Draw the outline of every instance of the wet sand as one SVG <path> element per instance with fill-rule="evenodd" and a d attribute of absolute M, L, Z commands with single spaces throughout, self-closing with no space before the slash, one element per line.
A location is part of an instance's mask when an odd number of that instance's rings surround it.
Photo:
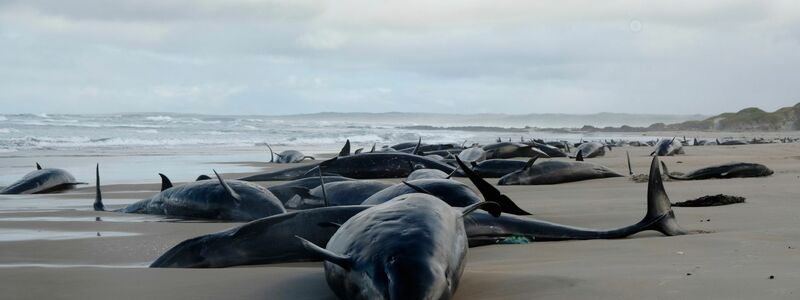
<path fill-rule="evenodd" d="M 683 172 L 709 165 L 734 161 L 762 162 L 777 172 L 769 178 L 666 182 L 666 189 L 673 202 L 722 193 L 748 198 L 744 204 L 699 208 L 674 208 L 679 224 L 693 234 L 667 238 L 653 232 L 642 233 L 627 239 L 559 242 L 539 242 L 521 245 L 495 245 L 470 249 L 465 271 L 455 299 L 797 299 L 800 261 L 800 144 L 686 147 L 686 155 L 663 158 L 673 172 Z M 94 195 L 92 186 L 57 195 L 0 197 L 0 234 L 0 238 L 17 236 L 0 242 L 0 292 L 8 299 L 334 299 L 325 282 L 321 263 L 300 263 L 220 269 L 147 269 L 146 265 L 172 246 L 185 239 L 235 226 L 241 223 L 178 221 L 160 217 L 90 211 Z M 627 178 L 612 178 L 548 186 L 505 186 L 499 188 L 539 219 L 584 227 L 605 228 L 627 225 L 638 221 L 645 213 L 646 184 L 634 182 Z M 105 204 L 112 209 L 158 192 L 159 184 L 116 184 L 104 187 Z M 604 157 L 590 160 L 626 173 L 625 150 L 630 150 L 635 173 L 647 173 L 652 147 L 615 148 Z M 225 174 L 230 179 L 243 174 Z"/>

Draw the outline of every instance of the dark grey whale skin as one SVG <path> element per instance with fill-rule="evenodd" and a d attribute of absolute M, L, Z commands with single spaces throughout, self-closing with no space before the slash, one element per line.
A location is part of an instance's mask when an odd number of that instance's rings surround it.
<path fill-rule="evenodd" d="M 672 156 L 678 154 L 684 154 L 683 145 L 680 141 L 676 141 L 673 137 L 673 139 L 663 139 L 658 142 L 655 146 L 655 150 L 650 155 L 665 156 Z"/>
<path fill-rule="evenodd" d="M 302 187 L 310 190 L 319 186 L 322 182 L 320 177 L 309 177 L 305 178 L 299 179 L 268 187 L 267 189 L 283 203 L 289 200 L 296 195 L 296 191 L 293 187 Z M 322 179 L 326 184 L 329 183 L 344 181 L 353 181 L 354 179 L 338 176 L 323 176 Z"/>
<path fill-rule="evenodd" d="M 307 191 L 307 195 L 297 195 L 297 199 L 292 200 L 285 203 L 285 207 L 292 209 L 305 209 L 328 206 L 360 205 L 364 201 L 376 193 L 393 185 L 394 184 L 373 180 L 360 180 L 356 181 L 342 181 L 330 183 L 325 182 L 325 189 L 323 192 L 322 185 Z"/>
<path fill-rule="evenodd" d="M 234 221 L 250 221 L 287 212 L 279 200 L 266 189 L 258 185 L 247 182 L 235 180 L 227 180 L 223 182 L 217 174 L 219 180 L 204 180 L 192 182 L 182 185 L 168 188 L 149 198 L 138 201 L 123 208 L 114 211 L 116 212 L 170 216 L 174 217 L 192 219 L 204 219 Z M 94 207 L 95 211 L 106 211 L 102 201 L 98 164 L 96 178 L 96 196 Z M 236 194 L 231 194 L 227 188 L 231 189 Z"/>
<path fill-rule="evenodd" d="M 118 212 L 183 217 L 195 219 L 208 219 L 238 221 L 249 221 L 278 214 L 285 213 L 285 209 L 277 198 L 264 188 L 247 182 L 232 180 L 225 181 L 241 198 L 241 202 L 237 203 L 229 198 L 224 188 L 215 179 L 205 181 L 193 182 L 165 190 L 147 199 L 141 200 L 122 209 Z"/>
<path fill-rule="evenodd" d="M 692 171 L 681 176 L 676 176 L 670 174 L 666 165 L 661 161 L 665 173 L 668 177 L 674 180 L 693 180 L 716 179 L 741 178 L 752 177 L 765 177 L 774 174 L 774 171 L 762 164 L 741 162 L 733 162 L 707 167 Z"/>
<path fill-rule="evenodd" d="M 506 142 L 502 142 L 484 146 L 482 147 L 486 154 L 485 159 L 499 159 L 519 157 L 549 157 L 547 154 L 536 148 L 532 145 L 528 145 L 523 143 Z"/>
<path fill-rule="evenodd" d="M 43 168 L 28 173 L 19 180 L 0 190 L 0 194 L 32 194 L 56 192 L 68 189 L 83 183 L 76 182 L 75 178 L 68 172 L 62 169 L 52 168 Z"/>
<path fill-rule="evenodd" d="M 470 187 L 461 182 L 449 179 L 419 179 L 410 181 L 408 183 L 425 191 L 454 207 L 464 207 L 484 201 L 480 196 L 473 191 Z M 387 202 L 397 197 L 402 195 L 421 192 L 414 188 L 403 183 L 399 183 L 384 189 L 374 194 L 362 202 L 363 205 L 375 205 Z"/>
<path fill-rule="evenodd" d="M 291 238 L 295 235 L 302 236 L 317 245 L 327 244 L 337 229 L 335 226 L 318 226 L 324 224 L 343 224 L 353 216 L 371 206 L 361 205 L 318 208 L 277 215 L 258 220 L 224 231 L 201 236 L 184 241 L 169 250 L 150 265 L 152 267 L 195 268 L 214 268 L 247 265 L 321 260 L 306 249 L 301 242 Z M 660 175 L 657 157 L 654 157 L 651 167 L 647 193 L 647 212 L 644 218 L 636 224 L 615 229 L 599 230 L 582 228 L 548 222 L 533 218 L 504 214 L 496 218 L 482 212 L 474 212 L 463 219 L 470 247 L 501 243 L 509 237 L 521 237 L 533 242 L 544 241 L 599 239 L 612 239 L 623 238 L 642 231 L 655 230 L 667 236 L 686 234 L 678 225 Z"/>
<path fill-rule="evenodd" d="M 556 161 L 551 160 L 535 164 L 529 168 L 523 170 L 519 170 L 504 176 L 498 182 L 499 185 L 538 185 L 563 183 L 594 179 L 614 177 L 623 177 L 625 176 L 604 166 L 588 162 L 578 162 Z"/>
<path fill-rule="evenodd" d="M 343 224 L 329 240 L 325 249 L 306 242 L 306 246 L 325 259 L 324 268 L 328 285 L 340 299 L 450 299 L 456 290 L 465 266 L 468 243 L 461 210 L 452 207 L 430 195 L 417 193 L 404 195 L 362 211 Z"/>
<path fill-rule="evenodd" d="M 575 151 L 576 155 L 580 151 L 582 154 L 583 158 L 593 158 L 599 156 L 604 156 L 605 154 L 606 145 L 598 142 L 586 142 L 576 147 Z"/>
<path fill-rule="evenodd" d="M 251 265 L 320 260 L 312 253 L 307 251 L 300 241 L 294 235 L 302 236 L 317 245 L 326 244 L 338 228 L 334 226 L 320 226 L 327 223 L 334 224 L 342 224 L 356 214 L 368 208 L 370 206 L 337 206 L 296 211 L 260 219 L 220 232 L 205 235 L 186 240 L 173 247 L 153 262 L 149 267 L 158 268 L 218 268 L 245 265 Z"/>
<path fill-rule="evenodd" d="M 472 167 L 472 171 L 484 178 L 499 178 L 519 170 L 526 166 L 526 161 L 506 159 L 490 159 L 478 163 Z M 462 177 L 466 176 L 462 170 L 458 170 L 455 175 Z"/>
<path fill-rule="evenodd" d="M 437 169 L 449 174 L 454 171 L 454 167 L 432 159 L 421 156 L 399 152 L 377 152 L 375 153 L 362 153 L 358 155 L 336 157 L 314 165 L 308 165 L 274 172 L 259 174 L 243 178 L 239 180 L 253 181 L 294 180 L 307 177 L 317 176 L 319 174 L 314 171 L 317 166 L 321 167 L 325 175 L 334 175 L 358 179 L 405 178 L 415 170 L 421 168 Z"/>
<path fill-rule="evenodd" d="M 600 239 L 615 239 L 627 237 L 642 231 L 652 230 L 660 232 L 667 236 L 681 235 L 686 233 L 677 223 L 674 213 L 671 208 L 671 202 L 664 188 L 657 156 L 652 159 L 649 175 L 647 194 L 647 211 L 644 218 L 636 224 L 615 229 L 599 230 L 568 226 L 526 217 L 505 214 L 497 218 L 485 214 L 481 212 L 476 212 L 464 218 L 471 247 L 499 243 L 510 237 L 524 238 L 530 241 L 550 241 Z"/>

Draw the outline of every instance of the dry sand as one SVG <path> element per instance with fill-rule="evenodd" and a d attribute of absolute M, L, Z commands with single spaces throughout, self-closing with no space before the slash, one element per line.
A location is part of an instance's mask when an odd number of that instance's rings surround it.
<path fill-rule="evenodd" d="M 533 243 L 522 245 L 496 245 L 470 249 L 466 269 L 455 299 L 800 299 L 800 185 L 800 144 L 767 145 L 688 147 L 685 155 L 663 158 L 673 172 L 683 172 L 708 165 L 733 161 L 761 162 L 776 170 L 775 175 L 767 178 L 716 180 L 664 183 L 673 202 L 721 193 L 747 197 L 747 203 L 719 207 L 674 209 L 679 223 L 693 234 L 666 238 L 656 233 L 642 233 L 627 239 Z M 173 221 L 159 217 L 90 211 L 94 189 L 88 187 L 59 195 L 27 196 L 5 196 L 0 199 L 0 290 L 3 299 L 334 299 L 325 282 L 321 263 L 301 263 L 221 269 L 149 269 L 144 267 L 170 247 L 185 239 L 239 225 L 231 223 Z M 646 184 L 633 182 L 626 177 L 548 186 L 516 186 L 499 188 L 538 218 L 566 224 L 596 228 L 606 228 L 632 224 L 644 216 Z M 592 160 L 626 173 L 625 150 L 630 151 L 636 173 L 647 173 L 650 147 L 637 148 L 617 148 L 606 156 Z M 107 206 L 114 207 L 146 197 L 158 191 L 158 184 L 143 185 L 117 185 L 104 187 Z"/>

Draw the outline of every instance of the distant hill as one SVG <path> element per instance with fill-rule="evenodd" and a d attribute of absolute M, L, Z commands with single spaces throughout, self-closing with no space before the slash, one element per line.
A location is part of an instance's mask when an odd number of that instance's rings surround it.
<path fill-rule="evenodd" d="M 444 127 L 459 126 L 517 127 L 577 128 L 585 124 L 591 124 L 595 126 L 620 126 L 624 125 L 641 126 L 646 126 L 655 122 L 670 123 L 704 119 L 708 115 L 672 115 L 650 114 L 608 113 L 582 114 L 566 114 L 544 113 L 520 114 L 496 114 L 492 113 L 472 114 L 422 113 L 389 112 L 383 113 L 347 113 L 324 112 L 320 113 L 277 116 L 270 117 L 276 119 L 287 120 L 353 122 L 366 122 L 378 124 L 421 125 Z"/>
<path fill-rule="evenodd" d="M 702 120 L 698 121 L 686 121 L 681 123 L 666 125 L 666 130 L 706 130 L 729 131 L 771 131 L 800 130 L 800 103 L 790 107 L 785 107 L 770 113 L 754 107 L 743 109 L 735 113 L 725 113 Z"/>
<path fill-rule="evenodd" d="M 652 124 L 647 127 L 637 127 L 624 125 L 620 127 L 606 127 L 600 128 L 589 125 L 582 127 L 579 131 L 626 132 L 659 131 L 779 131 L 800 130 L 800 103 L 790 107 L 785 107 L 770 113 L 754 107 L 743 109 L 735 113 L 725 113 L 700 120 L 691 120 L 667 125 L 661 122 Z"/>

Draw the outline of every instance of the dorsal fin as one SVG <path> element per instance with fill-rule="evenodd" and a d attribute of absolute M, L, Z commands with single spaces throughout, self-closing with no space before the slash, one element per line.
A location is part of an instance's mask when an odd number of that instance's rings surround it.
<path fill-rule="evenodd" d="M 162 183 L 161 187 L 161 191 L 163 191 L 172 187 L 173 187 L 173 185 L 170 180 L 167 176 L 161 173 L 159 173 L 159 175 L 161 178 Z"/>
<path fill-rule="evenodd" d="M 197 181 L 207 180 L 212 179 L 212 178 L 208 176 L 203 174 L 204 175 L 199 175 L 196 180 Z"/>
<path fill-rule="evenodd" d="M 221 184 L 228 195 L 233 201 L 237 203 L 237 205 L 241 203 L 241 198 L 223 179 L 214 169 L 213 171 Z"/>
<path fill-rule="evenodd" d="M 96 194 L 95 201 L 93 205 L 95 211 L 105 211 L 103 201 L 102 203 L 102 198 L 100 185 L 99 164 L 99 162 L 96 166 Z"/>
<path fill-rule="evenodd" d="M 272 163 L 274 162 L 274 153 L 269 144 L 267 143 L 266 145 L 268 148 L 270 152 L 270 158 L 271 156 L 270 163 Z"/>
<path fill-rule="evenodd" d="M 341 150 L 338 156 L 349 156 L 350 154 L 350 149 L 351 147 L 349 139 L 347 139 L 345 144 Z"/>
<path fill-rule="evenodd" d="M 580 150 L 578 150 L 576 157 L 576 161 L 584 161 L 584 158 L 582 154 L 582 149 Z"/>
<path fill-rule="evenodd" d="M 374 153 L 376 149 L 376 143 L 373 143 L 372 147 L 370 151 L 370 153 Z"/>
<path fill-rule="evenodd" d="M 332 251 L 322 248 L 299 236 L 295 235 L 296 238 L 299 239 L 302 244 L 306 250 L 320 256 L 322 258 L 327 261 L 335 264 L 347 270 L 351 269 L 353 265 L 353 261 L 351 257 L 344 255 L 340 255 L 332 252 Z"/>
<path fill-rule="evenodd" d="M 629 175 L 633 176 L 632 175 L 634 174 L 632 170 L 632 167 L 630 158 L 629 151 L 626 150 L 627 162 L 628 163 Z"/>
<path fill-rule="evenodd" d="M 36 161 L 36 166 L 37 170 L 41 170 L 42 169 L 41 165 L 37 162 Z"/>
<path fill-rule="evenodd" d="M 487 182 L 468 167 L 456 156 L 456 161 L 461 169 L 483 196 L 485 201 L 498 203 L 502 207 L 502 211 L 510 214 L 519 215 L 530 215 L 530 213 L 522 209 L 509 198 L 498 190 L 492 185 Z"/>
<path fill-rule="evenodd" d="M 524 166 L 522 170 L 526 170 L 532 167 L 535 162 L 538 158 L 538 156 L 535 156 L 527 161 L 525 166 Z"/>
<path fill-rule="evenodd" d="M 358 148 L 360 149 L 356 149 L 354 153 L 355 154 L 360 154 L 363 150 L 363 148 Z"/>
<path fill-rule="evenodd" d="M 484 210 L 490 213 L 493 217 L 498 217 L 501 215 L 502 209 L 498 203 L 494 202 L 484 201 L 467 206 L 462 209 L 462 217 L 467 215 L 473 212 L 478 209 Z"/>

